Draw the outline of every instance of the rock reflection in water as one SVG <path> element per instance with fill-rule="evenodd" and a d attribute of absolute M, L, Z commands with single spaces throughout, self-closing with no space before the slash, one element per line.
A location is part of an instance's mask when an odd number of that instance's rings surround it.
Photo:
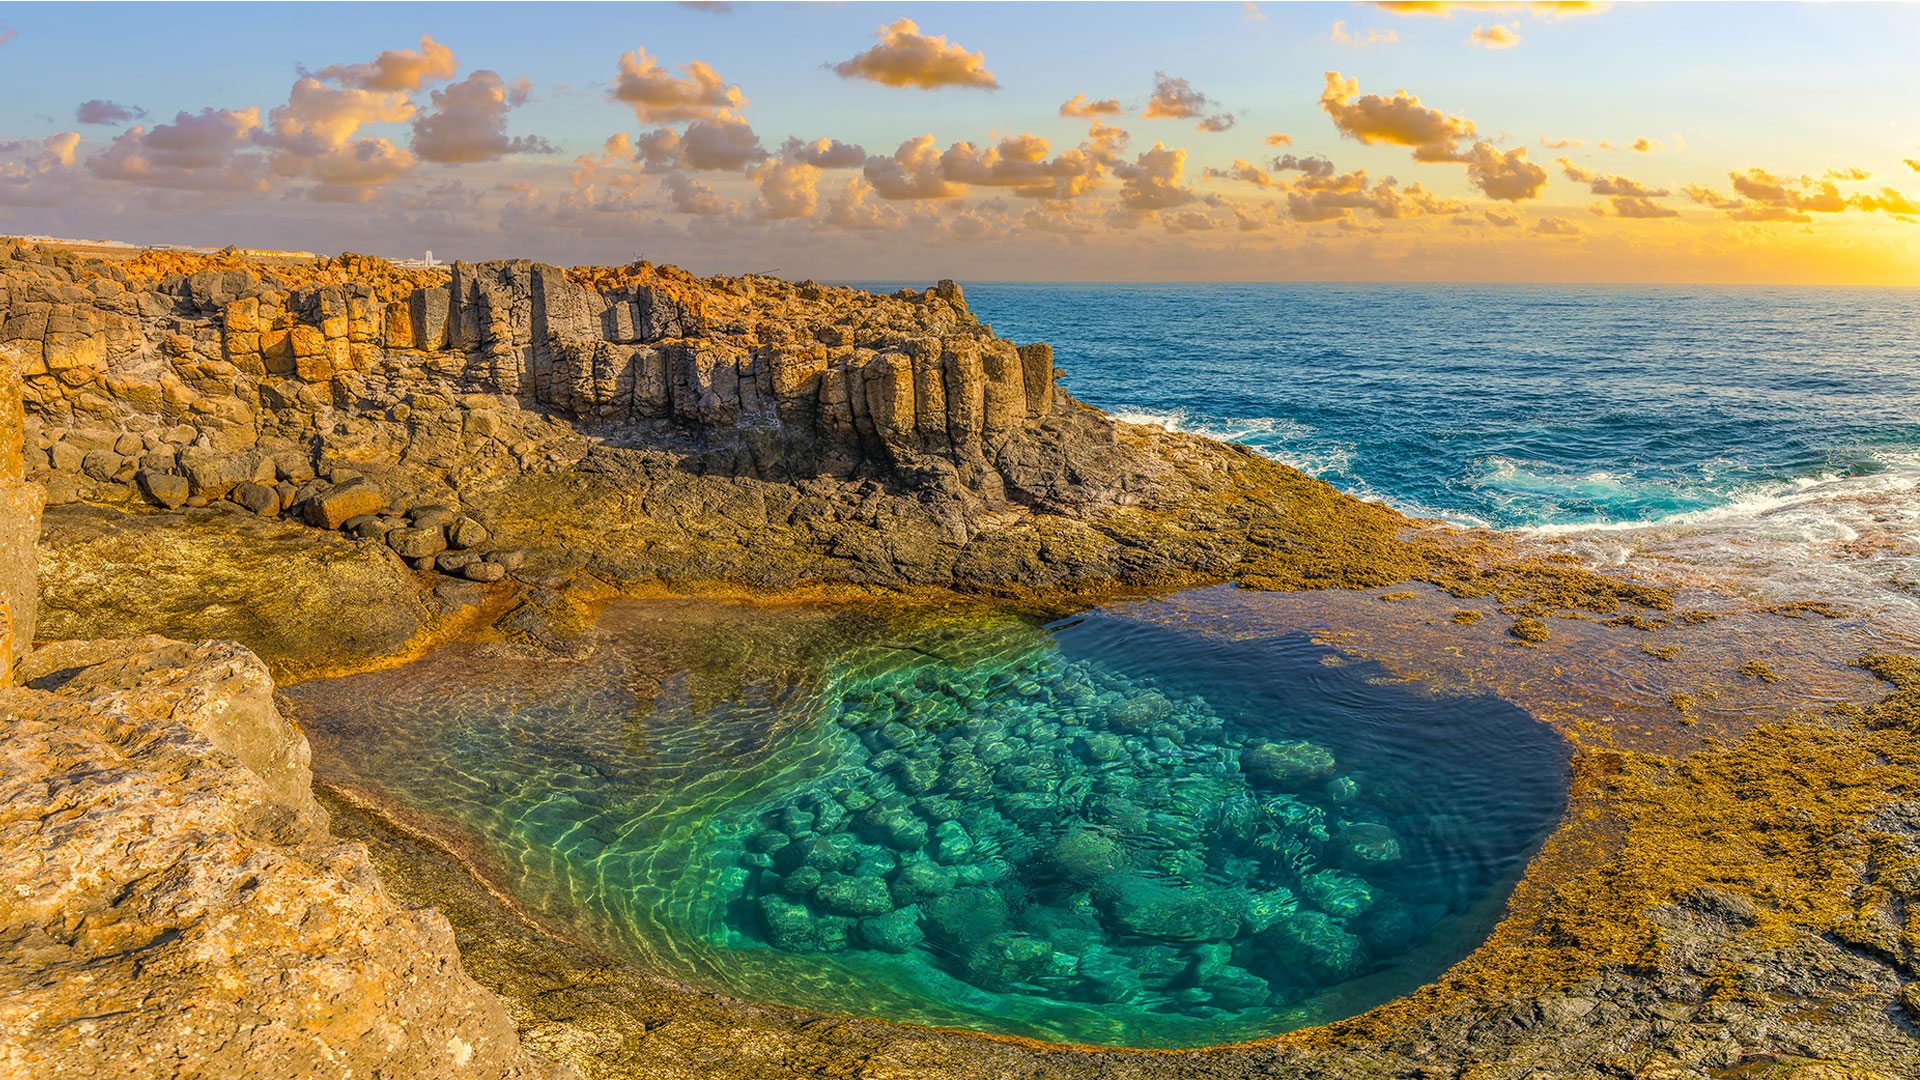
<path fill-rule="evenodd" d="M 810 673 L 745 680 L 718 697 L 699 694 L 683 669 L 701 669 L 699 634 L 668 647 L 632 629 L 589 662 L 514 673 L 465 659 L 296 687 L 324 775 L 456 829 L 522 904 L 578 936 L 694 984 L 797 1007 L 1057 1040 L 1181 1047 L 1240 1039 L 1353 1014 L 1431 978 L 1483 938 L 1507 886 L 1561 808 L 1564 760 L 1556 737 L 1498 699 L 1432 700 L 1369 681 L 1366 665 L 1328 665 L 1333 653 L 1298 636 L 1235 641 L 1093 614 L 1044 630 L 1009 621 L 916 629 L 823 621 L 783 642 L 804 641 Z"/>

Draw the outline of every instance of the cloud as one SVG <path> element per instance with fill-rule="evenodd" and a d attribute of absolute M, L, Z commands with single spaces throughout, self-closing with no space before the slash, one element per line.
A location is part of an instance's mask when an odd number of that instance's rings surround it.
<path fill-rule="evenodd" d="M 1293 140 L 1291 134 L 1281 133 L 1270 133 L 1263 141 L 1265 146 L 1274 147 L 1287 146 L 1292 144 Z"/>
<path fill-rule="evenodd" d="M 1601 0 L 1374 0 L 1374 6 L 1397 14 L 1449 18 L 1457 11 L 1494 12 L 1522 12 L 1535 17 L 1557 20 L 1598 13 L 1607 10 L 1610 4 Z"/>
<path fill-rule="evenodd" d="M 1253 0 L 1245 0 L 1243 7 L 1245 13 L 1244 17 L 1249 21 L 1265 21 L 1267 17 Z"/>
<path fill-rule="evenodd" d="M 80 136 L 77 132 L 62 132 L 35 143 L 0 144 L 0 156 L 31 148 L 31 153 L 20 160 L 0 160 L 0 205 L 23 207 L 49 207 L 63 205 L 73 196 L 74 178 L 71 173 Z"/>
<path fill-rule="evenodd" d="M 1078 94 L 1060 106 L 1059 115 L 1065 117 L 1091 118 L 1104 115 L 1121 115 L 1124 111 L 1117 99 L 1112 98 L 1089 102 L 1085 94 Z"/>
<path fill-rule="evenodd" d="M 432 111 L 413 117 L 411 150 L 424 160 L 441 163 L 467 163 L 496 160 L 510 153 L 554 153 L 556 148 L 539 136 L 509 137 L 506 132 L 506 119 L 513 95 L 498 73 L 480 68 L 469 75 L 466 79 L 431 93 Z"/>
<path fill-rule="evenodd" d="M 1548 149 L 1562 149 L 1585 146 L 1584 140 L 1562 138 L 1550 142 L 1543 133 L 1538 136 L 1540 145 Z"/>
<path fill-rule="evenodd" d="M 1540 190 L 1548 183 L 1548 173 L 1543 167 L 1527 161 L 1525 147 L 1502 152 L 1481 140 L 1472 146 L 1466 161 L 1469 181 L 1494 200 L 1519 201 L 1538 197 Z"/>
<path fill-rule="evenodd" d="M 1729 179 L 1736 192 L 1755 203 L 1817 213 L 1838 212 L 1846 207 L 1846 201 L 1831 181 L 1814 181 L 1808 177 L 1793 178 L 1776 176 L 1758 167 L 1741 172 L 1729 172 Z"/>
<path fill-rule="evenodd" d="M 1871 178 L 1871 173 L 1855 166 L 1842 169 L 1828 169 L 1824 174 L 1827 179 L 1843 182 L 1854 182 L 1863 181 Z"/>
<path fill-rule="evenodd" d="M 1585 231 L 1576 224 L 1562 217 L 1544 217 L 1536 221 L 1533 231 L 1544 235 L 1565 236 L 1579 236 Z"/>
<path fill-rule="evenodd" d="M 1617 175 L 1605 175 L 1599 174 L 1563 157 L 1555 160 L 1566 177 L 1574 182 L 1588 184 L 1591 192 L 1597 195 L 1649 198 L 1666 197 L 1672 193 L 1664 189 L 1653 189 L 1629 178 Z"/>
<path fill-rule="evenodd" d="M 814 167 L 826 169 L 843 168 L 856 168 L 863 165 L 868 155 L 861 146 L 845 144 L 837 140 L 822 138 L 809 143 L 790 137 L 782 146 L 783 158 L 801 162 Z"/>
<path fill-rule="evenodd" d="M 1209 167 L 1204 170 L 1203 177 L 1209 180 L 1215 180 L 1244 182 L 1263 189 L 1272 189 L 1285 187 L 1284 181 L 1277 179 L 1268 172 L 1241 159 L 1236 159 L 1231 169 L 1225 170 Z"/>
<path fill-rule="evenodd" d="M 880 43 L 849 59 L 833 65 L 831 69 L 844 78 L 858 78 L 894 87 L 912 87 L 929 90 L 950 86 L 995 90 L 1000 87 L 992 73 L 985 68 L 983 54 L 970 52 L 940 36 L 922 35 L 912 20 L 903 18 L 873 32 Z"/>
<path fill-rule="evenodd" d="M 818 203 L 817 184 L 822 174 L 820 167 L 790 156 L 776 161 L 770 161 L 752 175 L 759 185 L 761 200 L 756 209 L 761 216 L 778 220 L 810 217 L 814 213 Z"/>
<path fill-rule="evenodd" d="M 1304 157 L 1288 154 L 1273 160 L 1271 167 L 1280 172 L 1299 171 L 1309 178 L 1324 178 L 1333 176 L 1336 170 L 1331 160 L 1316 155 Z"/>
<path fill-rule="evenodd" d="M 17 36 L 17 30 L 0 23 L 0 46 L 4 46 L 15 37 Z"/>
<path fill-rule="evenodd" d="M 1373 44 L 1398 42 L 1397 33 L 1393 30 L 1381 31 L 1370 28 L 1365 31 L 1364 36 L 1352 33 L 1347 30 L 1344 21 L 1335 21 L 1331 27 L 1329 39 L 1335 44 L 1352 47 L 1362 47 Z"/>
<path fill-rule="evenodd" d="M 76 119 L 78 123 L 103 125 L 125 123 L 146 117 L 148 112 L 144 108 L 122 105 L 109 100 L 94 99 L 82 103 L 76 110 Z"/>
<path fill-rule="evenodd" d="M 1195 200 L 1198 196 L 1180 183 L 1186 156 L 1185 149 L 1168 148 L 1156 140 L 1152 148 L 1139 154 L 1133 163 L 1118 163 L 1113 172 L 1123 181 L 1119 196 L 1122 208 L 1130 215 L 1138 217 L 1187 204 Z"/>
<path fill-rule="evenodd" d="M 1652 219 L 1678 217 L 1680 212 L 1653 202 L 1647 197 L 1622 195 L 1613 197 L 1611 201 L 1616 215 L 1623 218 Z"/>
<path fill-rule="evenodd" d="M 450 79 L 458 67 L 451 49 L 423 34 L 418 50 L 384 50 L 372 63 L 330 66 L 312 74 L 317 79 L 361 90 L 381 92 L 417 91 L 429 82 Z"/>
<path fill-rule="evenodd" d="M 737 85 L 729 86 L 710 65 L 696 60 L 681 68 L 686 77 L 677 79 L 642 48 L 621 55 L 619 62 L 620 70 L 610 97 L 631 106 L 640 124 L 668 124 L 691 120 L 712 119 L 723 113 L 743 109 L 748 102 Z"/>
<path fill-rule="evenodd" d="M 1664 148 L 1659 141 L 1643 137 L 1638 137 L 1630 144 L 1629 149 L 1637 152 L 1646 153 Z"/>
<path fill-rule="evenodd" d="M 1046 156 L 1050 145 L 1044 139 L 1029 134 L 1001 139 L 997 146 L 978 149 L 968 142 L 955 143 L 941 158 L 941 172 L 949 181 L 971 185 L 1012 188 L 1016 195 L 1034 198 L 1071 199 L 1094 189 L 1103 174 L 1100 162 L 1083 150 L 1070 150 L 1049 161 Z"/>
<path fill-rule="evenodd" d="M 878 231 L 895 229 L 905 222 L 905 216 L 896 207 L 871 202 L 867 196 L 874 193 L 873 188 L 860 179 L 849 179 L 831 201 L 822 217 L 824 223 L 838 228 L 860 231 Z"/>
<path fill-rule="evenodd" d="M 955 198 L 964 194 L 965 189 L 946 180 L 942 168 L 942 158 L 933 135 L 926 134 L 902 143 L 890 157 L 872 156 L 864 163 L 863 175 L 872 192 L 888 200 L 910 200 Z"/>
<path fill-rule="evenodd" d="M 1505 228 L 1516 227 L 1522 221 L 1517 213 L 1505 212 L 1490 209 L 1483 211 L 1483 216 L 1488 223 L 1496 227 Z"/>
<path fill-rule="evenodd" d="M 258 107 L 239 110 L 204 108 L 198 115 L 180 111 L 171 124 L 134 127 L 115 137 L 106 149 L 87 159 L 86 168 L 101 179 L 183 190 L 265 190 L 260 157 L 241 153 L 254 145 L 254 137 L 263 127 Z"/>
<path fill-rule="evenodd" d="M 765 160 L 769 156 L 744 118 L 723 114 L 711 119 L 696 120 L 687 127 L 684 134 L 669 127 L 661 127 L 642 136 L 638 143 L 638 155 L 652 171 L 679 169 L 698 171 L 736 171 Z"/>
<path fill-rule="evenodd" d="M 1393 178 L 1383 178 L 1370 184 L 1365 169 L 1334 175 L 1329 163 L 1319 158 L 1299 160 L 1288 157 L 1276 163 L 1284 168 L 1290 163 L 1303 167 L 1304 176 L 1292 185 L 1286 199 L 1288 216 L 1301 223 L 1350 222 L 1352 210 L 1365 210 L 1377 219 L 1406 219 L 1467 213 L 1470 208 L 1462 201 L 1434 196 L 1417 183 L 1400 190 Z"/>
<path fill-rule="evenodd" d="M 714 189 L 680 172 L 671 172 L 662 177 L 660 187 L 668 196 L 671 207 L 676 212 L 699 216 L 729 216 L 737 207 L 717 194 Z"/>
<path fill-rule="evenodd" d="M 1157 71 L 1154 77 L 1154 87 L 1141 115 L 1141 119 L 1197 119 L 1196 128 L 1203 131 L 1217 132 L 1229 129 L 1236 120 L 1230 113 L 1222 112 L 1211 115 L 1203 115 L 1207 110 L 1219 107 L 1219 103 L 1196 89 L 1184 78 L 1175 78 Z"/>
<path fill-rule="evenodd" d="M 1422 105 L 1418 98 L 1398 89 L 1391 98 L 1375 94 L 1359 96 L 1357 80 L 1343 78 L 1338 72 L 1328 71 L 1320 104 L 1342 135 L 1367 144 L 1389 144 L 1412 148 L 1415 161 L 1432 162 L 1461 160 L 1456 143 L 1475 134 L 1472 122 Z"/>
<path fill-rule="evenodd" d="M 1902 162 L 1915 171 L 1920 171 L 1920 160 L 1908 158 L 1904 158 Z"/>
<path fill-rule="evenodd" d="M 1518 45 L 1522 39 L 1516 22 L 1510 26 L 1496 23 L 1489 26 L 1477 26 L 1468 35 L 1466 43 L 1490 50 L 1496 50 L 1510 48 Z"/>
<path fill-rule="evenodd" d="M 1854 208 L 1864 211 L 1878 211 L 1899 215 L 1920 215 L 1920 205 L 1891 187 L 1882 187 L 1878 195 L 1861 194 L 1849 201 Z"/>

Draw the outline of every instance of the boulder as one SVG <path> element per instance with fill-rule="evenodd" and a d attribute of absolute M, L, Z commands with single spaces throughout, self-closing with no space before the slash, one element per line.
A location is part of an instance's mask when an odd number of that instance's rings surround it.
<path fill-rule="evenodd" d="M 1337 764 L 1332 753 L 1312 742 L 1295 741 L 1284 743 L 1262 743 L 1248 746 L 1240 752 L 1241 770 L 1250 778 L 1284 785 L 1324 779 L 1335 772 Z"/>
<path fill-rule="evenodd" d="M 135 475 L 140 491 L 154 504 L 173 510 L 185 505 L 191 494 L 189 482 L 183 477 L 152 470 L 142 470 Z"/>
<path fill-rule="evenodd" d="M 115 476 L 126 463 L 126 459 L 113 450 L 94 450 L 86 453 L 82 459 L 81 471 L 90 478 L 103 483 L 112 482 Z"/>
<path fill-rule="evenodd" d="M 475 519 L 464 515 L 455 519 L 447 530 L 450 547 L 463 550 L 476 547 L 485 543 L 490 537 L 489 531 Z"/>
<path fill-rule="evenodd" d="M 433 556 L 446 548 L 444 530 L 437 526 L 424 528 L 415 526 L 395 529 L 386 534 L 386 542 L 396 553 L 405 558 L 418 559 Z"/>
<path fill-rule="evenodd" d="M 264 516 L 271 516 L 277 513 L 280 507 L 280 495 L 275 489 L 258 483 L 249 482 L 236 486 L 228 497 L 234 502 L 252 512 Z"/>
<path fill-rule="evenodd" d="M 475 561 L 466 565 L 463 572 L 465 577 L 473 581 L 485 583 L 491 583 L 501 581 L 506 577 L 507 569 L 498 563 L 486 561 Z"/>
<path fill-rule="evenodd" d="M 859 943 L 870 949 L 894 953 L 905 953 L 919 943 L 924 936 L 919 926 L 919 908 L 910 906 L 882 915 L 860 919 L 855 928 L 855 934 Z"/>
<path fill-rule="evenodd" d="M 969 982 L 987 989 L 1006 990 L 1018 983 L 1026 982 L 1047 971 L 1054 957 L 1054 946 L 1043 940 L 1016 932 L 1002 932 L 994 935 L 975 945 L 966 952 L 963 963 L 964 976 Z"/>
<path fill-rule="evenodd" d="M 362 481 L 355 480 L 335 486 L 308 499 L 305 508 L 305 519 L 310 525 L 329 530 L 339 529 L 350 519 L 377 512 L 386 506 L 386 497 L 379 489 Z"/>
<path fill-rule="evenodd" d="M 817 887 L 814 893 L 815 899 L 833 913 L 852 916 L 868 916 L 888 913 L 895 909 L 890 890 L 884 881 L 875 877 L 831 875 Z"/>

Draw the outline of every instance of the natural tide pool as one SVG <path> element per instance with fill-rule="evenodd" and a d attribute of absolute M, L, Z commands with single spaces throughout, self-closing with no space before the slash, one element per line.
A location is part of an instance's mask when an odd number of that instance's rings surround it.
<path fill-rule="evenodd" d="M 290 687 L 321 777 L 428 823 L 526 911 L 569 936 L 695 986 L 808 1010 L 1085 1044 L 1183 1048 L 1241 1040 L 1354 1015 L 1430 980 L 1484 939 L 1523 863 L 1561 814 L 1566 786 L 1565 748 L 1550 730 L 1502 699 L 1437 697 L 1295 634 L 1233 634 L 1233 626 L 1165 625 L 1133 615 L 1151 600 L 1118 604 L 1043 627 L 1009 617 L 914 617 L 802 608 L 763 610 L 708 601 L 617 602 L 598 623 L 601 645 L 579 661 L 531 660 L 499 645 L 453 645 L 403 667 Z"/>

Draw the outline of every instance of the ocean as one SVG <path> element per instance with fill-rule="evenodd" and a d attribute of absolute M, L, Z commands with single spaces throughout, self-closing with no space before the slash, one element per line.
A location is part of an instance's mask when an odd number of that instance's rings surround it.
<path fill-rule="evenodd" d="M 969 307 L 999 335 L 1052 344 L 1063 385 L 1079 398 L 1122 418 L 1243 443 L 1362 498 L 1379 500 L 1411 516 L 1515 532 L 1563 547 L 1594 563 L 1633 564 L 1743 592 L 1817 594 L 1857 606 L 1898 634 L 1920 633 L 1920 549 L 1920 290 L 1745 287 L 979 283 L 965 286 Z"/>

